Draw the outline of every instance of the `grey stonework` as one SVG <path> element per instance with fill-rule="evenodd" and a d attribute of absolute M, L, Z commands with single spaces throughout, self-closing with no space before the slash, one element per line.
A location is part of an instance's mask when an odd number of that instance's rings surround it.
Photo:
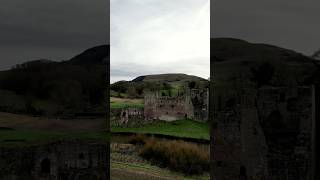
<path fill-rule="evenodd" d="M 214 175 L 213 179 L 218 180 L 237 180 L 241 179 L 254 180 L 311 180 L 312 172 L 311 166 L 312 160 L 312 110 L 314 105 L 311 87 L 262 87 L 256 90 L 252 88 L 242 88 L 240 97 L 234 97 L 234 102 L 227 106 L 222 103 L 223 108 L 216 111 L 214 119 L 216 126 L 213 130 L 213 143 Z"/>
<path fill-rule="evenodd" d="M 108 179 L 109 170 L 108 166 L 109 162 L 107 156 L 109 152 L 109 148 L 106 144 L 98 143 L 89 143 L 76 140 L 71 140 L 67 141 L 62 141 L 44 145 L 25 147 L 0 147 L 0 179 L 7 180 L 18 180 L 22 179 L 29 180 L 94 180 L 103 180 Z"/>
<path fill-rule="evenodd" d="M 110 116 L 110 125 L 117 127 L 138 127 L 143 125 L 152 123 L 159 120 L 172 121 L 188 118 L 195 120 L 195 121 L 206 122 L 208 121 L 209 105 L 209 89 L 190 89 L 176 96 L 163 95 L 158 92 L 145 92 L 144 101 L 144 108 L 133 108 L 111 109 Z"/>
<path fill-rule="evenodd" d="M 111 126 L 116 127 L 135 127 L 143 125 L 147 123 L 144 121 L 144 109 L 142 108 L 124 108 L 120 109 L 111 109 L 111 115 L 110 122 Z"/>
<path fill-rule="evenodd" d="M 144 111 L 145 119 L 148 121 L 157 119 L 158 120 L 162 120 L 171 121 L 183 119 L 188 118 L 192 119 L 196 121 L 206 122 L 208 119 L 208 101 L 209 93 L 208 89 L 187 89 L 184 93 L 173 97 L 169 96 L 164 96 L 157 92 L 150 92 L 145 94 L 144 101 L 145 106 Z"/>

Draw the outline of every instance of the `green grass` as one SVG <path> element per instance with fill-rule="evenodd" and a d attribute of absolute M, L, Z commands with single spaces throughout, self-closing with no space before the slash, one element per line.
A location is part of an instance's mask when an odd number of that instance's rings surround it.
<path fill-rule="evenodd" d="M 110 103 L 110 108 L 116 109 L 129 108 L 144 108 L 144 105 L 142 104 L 133 104 L 119 103 Z"/>
<path fill-rule="evenodd" d="M 143 99 L 136 99 L 120 98 L 110 97 L 110 108 L 115 108 L 113 109 L 122 108 L 144 108 L 144 106 Z"/>
<path fill-rule="evenodd" d="M 110 135 L 106 131 L 98 132 L 80 132 L 74 133 L 56 132 L 36 131 L 32 131 L 18 130 L 20 131 L 12 130 L 0 130 L 0 146 L 21 146 L 39 144 L 47 143 L 57 141 L 57 140 L 72 139 L 90 140 L 99 141 L 103 141 L 107 142 L 109 139 Z"/>
<path fill-rule="evenodd" d="M 124 93 L 119 93 L 113 90 L 110 90 L 110 96 L 113 97 L 119 97 L 120 94 L 120 98 L 121 97 L 125 98 L 128 97 L 128 94 Z"/>
<path fill-rule="evenodd" d="M 113 132 L 124 132 L 141 133 L 160 134 L 173 136 L 180 137 L 194 138 L 199 139 L 203 139 L 210 140 L 210 138 L 209 127 L 207 123 L 203 123 L 190 120 L 177 120 L 179 121 L 168 122 L 164 121 L 160 121 L 152 124 L 146 125 L 142 127 L 112 127 L 111 130 Z"/>

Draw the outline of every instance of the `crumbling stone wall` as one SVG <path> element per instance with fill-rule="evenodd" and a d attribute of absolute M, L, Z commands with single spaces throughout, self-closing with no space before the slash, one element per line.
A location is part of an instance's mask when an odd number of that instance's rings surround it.
<path fill-rule="evenodd" d="M 194 120 L 199 121 L 205 122 L 208 120 L 209 106 L 209 89 L 192 89 L 191 92 L 191 99 L 193 107 L 194 113 Z"/>
<path fill-rule="evenodd" d="M 257 103 L 260 122 L 268 148 L 267 158 L 269 176 L 273 178 L 278 178 L 292 180 L 296 180 L 309 179 L 311 176 L 311 154 L 312 132 L 312 89 L 309 87 L 301 87 L 297 88 L 278 88 L 268 89 L 264 88 L 259 91 L 259 96 L 261 100 Z"/>
<path fill-rule="evenodd" d="M 121 109 L 111 109 L 111 124 L 112 126 L 131 127 L 135 126 L 140 126 L 146 123 L 144 119 L 144 109 L 142 108 L 123 108 Z"/>
<path fill-rule="evenodd" d="M 172 121 L 181 119 L 188 118 L 200 121 L 207 121 L 208 115 L 208 90 L 186 90 L 185 93 L 176 96 L 170 97 L 172 96 L 163 95 L 158 92 L 150 92 L 145 94 L 144 100 L 145 106 L 144 111 L 145 119 L 148 121 L 158 119 L 156 120 L 161 120 Z"/>
<path fill-rule="evenodd" d="M 312 87 L 263 87 L 256 90 L 252 88 L 242 89 L 241 96 L 235 98 L 235 103 L 216 112 L 215 122 L 213 152 L 215 161 L 214 169 L 215 173 L 215 179 L 220 180 L 238 180 L 239 178 L 251 180 L 270 180 L 307 180 L 311 178 L 312 115 L 312 106 L 314 105 L 312 99 Z"/>
<path fill-rule="evenodd" d="M 145 92 L 144 101 L 144 108 L 133 108 L 111 109 L 110 114 L 110 126 L 135 127 L 140 126 L 160 120 L 172 121 L 177 120 L 188 118 L 198 121 L 205 122 L 208 120 L 208 109 L 209 93 L 208 89 L 193 89 L 187 91 L 184 93 L 180 93 L 176 96 L 163 95 L 158 92 Z"/>
<path fill-rule="evenodd" d="M 8 179 L 12 180 L 21 179 L 39 180 L 37 179 L 50 180 L 61 180 L 65 179 L 72 180 L 88 179 L 97 180 L 105 180 L 108 176 L 108 158 L 109 149 L 107 145 L 102 143 L 90 143 L 77 140 L 62 141 L 44 145 L 25 147 L 0 147 L 0 179 Z"/>
<path fill-rule="evenodd" d="M 157 119 L 161 120 L 172 121 L 185 118 L 193 118 L 193 107 L 190 100 L 190 96 L 181 95 L 179 96 L 173 97 L 167 96 L 163 96 L 158 92 L 154 93 L 149 93 L 145 95 L 144 100 L 145 105 L 144 112 L 146 121 L 147 120 L 152 120 Z"/>

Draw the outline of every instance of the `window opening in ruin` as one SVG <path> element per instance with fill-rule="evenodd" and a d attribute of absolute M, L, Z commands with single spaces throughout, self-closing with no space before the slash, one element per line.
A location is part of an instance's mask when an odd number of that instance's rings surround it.
<path fill-rule="evenodd" d="M 79 159 L 83 160 L 84 158 L 84 154 L 82 153 L 79 154 Z"/>
<path fill-rule="evenodd" d="M 246 169 L 243 165 L 242 167 L 241 165 L 240 170 L 239 180 L 247 180 L 247 176 Z"/>
<path fill-rule="evenodd" d="M 222 167 L 222 161 L 217 161 L 217 165 L 218 167 Z"/>
<path fill-rule="evenodd" d="M 173 108 L 176 106 L 172 105 L 170 106 Z"/>
<path fill-rule="evenodd" d="M 41 173 L 48 174 L 50 174 L 50 168 L 51 164 L 50 166 L 50 160 L 47 158 L 46 158 L 42 160 L 41 163 Z"/>
<path fill-rule="evenodd" d="M 123 112 L 123 115 L 121 116 L 125 117 L 126 116 L 126 112 Z"/>
<path fill-rule="evenodd" d="M 279 101 L 281 102 L 285 102 L 285 93 L 280 93 L 280 96 Z"/>

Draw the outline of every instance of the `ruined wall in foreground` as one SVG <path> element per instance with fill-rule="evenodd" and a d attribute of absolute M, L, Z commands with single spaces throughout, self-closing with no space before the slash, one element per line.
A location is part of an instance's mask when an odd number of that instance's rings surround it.
<path fill-rule="evenodd" d="M 217 112 L 215 117 L 216 127 L 213 131 L 214 137 L 213 153 L 215 162 L 214 167 L 214 179 L 219 180 L 239 180 L 240 177 L 244 180 L 308 180 L 311 178 L 312 136 L 312 110 L 313 106 L 312 95 L 312 88 L 308 87 L 293 87 L 289 88 L 279 87 L 264 87 L 257 90 L 250 88 L 242 90 L 241 95 L 232 105 Z"/>
<path fill-rule="evenodd" d="M 109 169 L 108 166 L 108 158 L 109 148 L 106 144 L 82 142 L 74 140 L 73 141 L 62 141 L 44 145 L 25 147 L 0 147 L 0 179 L 25 179 L 36 180 L 40 179 L 45 180 L 58 180 L 62 179 L 75 180 L 87 179 L 94 180 L 103 180 L 107 179 Z"/>

